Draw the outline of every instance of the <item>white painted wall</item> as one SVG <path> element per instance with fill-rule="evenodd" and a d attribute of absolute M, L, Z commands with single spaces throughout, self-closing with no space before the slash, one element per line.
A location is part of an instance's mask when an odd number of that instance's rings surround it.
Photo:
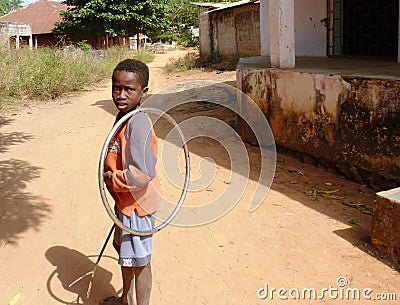
<path fill-rule="evenodd" d="M 327 34 L 327 29 L 320 20 L 327 17 L 327 0 L 295 0 L 295 29 L 296 51 L 296 56 L 326 56 Z"/>
<path fill-rule="evenodd" d="M 261 56 L 269 56 L 270 54 L 270 41 L 269 20 L 269 0 L 260 0 L 260 34 L 261 52 Z"/>
<path fill-rule="evenodd" d="M 327 32 L 327 28 L 319 21 L 327 16 L 327 0 L 295 0 L 295 17 L 295 40 L 296 56 L 326 56 Z M 269 0 L 260 0 L 260 29 L 261 51 L 262 56 L 270 56 L 270 39 Z"/>

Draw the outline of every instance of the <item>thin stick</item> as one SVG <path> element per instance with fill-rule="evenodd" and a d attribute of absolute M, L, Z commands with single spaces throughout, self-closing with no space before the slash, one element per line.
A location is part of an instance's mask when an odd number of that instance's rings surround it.
<path fill-rule="evenodd" d="M 74 284 L 78 282 L 82 279 L 89 275 L 91 275 L 91 277 L 88 288 L 87 293 L 87 298 L 89 298 L 93 282 L 96 270 L 105 249 L 111 236 L 113 231 L 115 227 L 115 223 L 111 228 L 105 241 L 99 254 L 93 269 L 77 279 L 68 286 L 70 287 L 74 285 Z"/>
<path fill-rule="evenodd" d="M 106 239 L 105 243 L 104 243 L 93 269 L 93 272 L 89 284 L 87 292 L 87 298 L 89 298 L 92 286 L 94 279 L 95 273 L 97 269 L 97 267 L 101 258 L 110 238 L 115 227 L 115 223 L 111 228 Z"/>

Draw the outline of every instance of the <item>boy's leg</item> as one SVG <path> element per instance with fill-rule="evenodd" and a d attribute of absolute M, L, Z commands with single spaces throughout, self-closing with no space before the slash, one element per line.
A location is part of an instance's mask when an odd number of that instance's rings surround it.
<path fill-rule="evenodd" d="M 152 275 L 151 266 L 149 262 L 146 266 L 142 267 L 135 267 L 135 281 L 136 299 L 137 305 L 149 305 L 150 303 L 150 297 L 152 286 Z"/>
<path fill-rule="evenodd" d="M 127 267 L 121 266 L 122 277 L 123 283 L 123 291 L 121 296 L 119 297 L 108 297 L 101 301 L 99 305 L 128 305 L 128 294 L 130 290 L 131 286 L 131 284 L 135 276 L 135 272 L 134 267 Z"/>
<path fill-rule="evenodd" d="M 128 304 L 128 294 L 130 290 L 131 286 L 131 284 L 135 276 L 135 272 L 134 267 L 127 267 L 121 266 L 122 275 L 123 283 L 123 290 L 122 294 L 120 298 L 122 304 Z"/>

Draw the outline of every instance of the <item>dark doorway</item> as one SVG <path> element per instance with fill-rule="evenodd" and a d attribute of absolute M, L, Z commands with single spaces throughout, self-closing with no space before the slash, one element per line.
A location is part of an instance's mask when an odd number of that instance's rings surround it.
<path fill-rule="evenodd" d="M 393 59 L 397 59 L 398 49 L 398 40 L 399 0 L 328 0 L 328 55 L 339 56 L 374 57 Z"/>

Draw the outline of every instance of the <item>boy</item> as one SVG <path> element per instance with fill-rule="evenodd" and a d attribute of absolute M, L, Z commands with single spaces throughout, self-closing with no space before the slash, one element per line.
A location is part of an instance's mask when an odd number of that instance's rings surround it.
<path fill-rule="evenodd" d="M 159 183 L 155 168 L 157 159 L 157 141 L 153 131 L 151 121 L 145 113 L 139 112 L 121 126 L 110 145 L 104 166 L 105 170 L 105 182 L 110 193 L 115 201 L 116 215 L 124 225 L 134 230 L 143 231 L 153 229 L 155 222 L 155 213 L 158 207 L 158 197 Z M 128 293 L 134 280 L 137 305 L 149 305 L 150 295 L 152 284 L 152 274 L 150 265 L 152 249 L 152 236 L 134 236 L 116 227 L 113 244 L 119 255 L 119 263 L 121 267 L 123 286 L 122 296 L 118 297 L 109 297 L 100 302 L 101 305 L 128 305 Z M 120 62 L 115 68 L 112 75 L 112 100 L 119 111 L 116 120 L 138 107 L 142 99 L 148 92 L 149 69 L 146 64 L 134 59 L 127 59 Z"/>

